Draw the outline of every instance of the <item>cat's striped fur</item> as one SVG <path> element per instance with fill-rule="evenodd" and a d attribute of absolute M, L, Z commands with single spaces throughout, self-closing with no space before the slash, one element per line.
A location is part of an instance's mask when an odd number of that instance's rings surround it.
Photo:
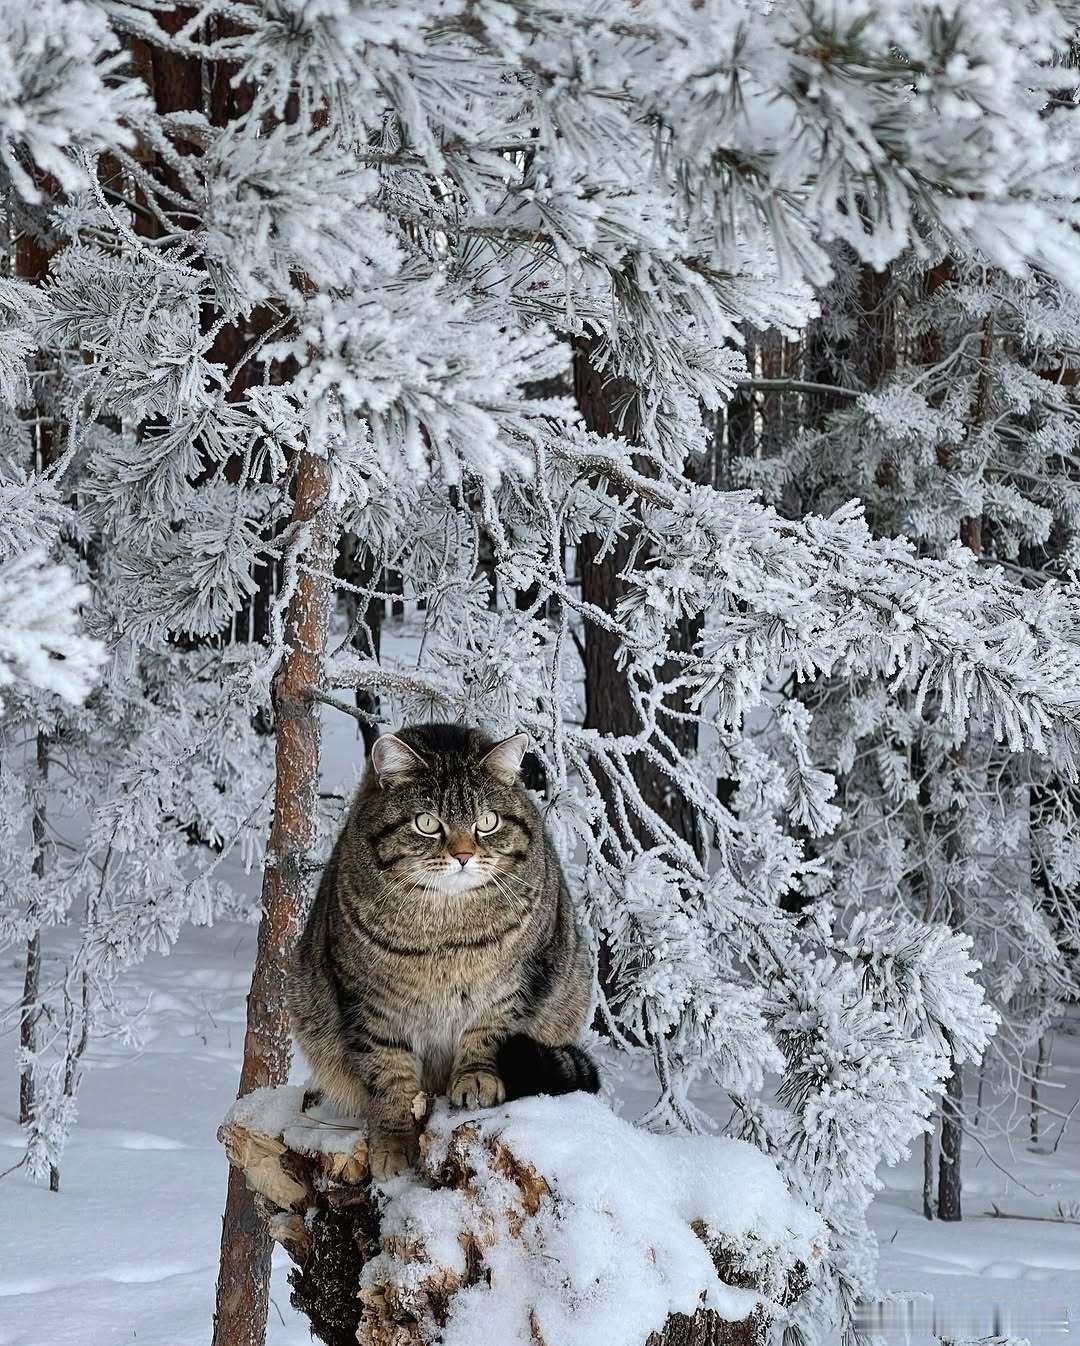
<path fill-rule="evenodd" d="M 586 1053 L 573 1044 L 586 1019 L 591 983 L 588 962 L 558 858 L 518 774 L 527 740 L 520 734 L 496 744 L 472 728 L 427 723 L 380 738 L 323 875 L 316 900 L 289 969 L 288 997 L 296 1037 L 311 1065 L 314 1084 L 347 1113 L 369 1116 L 372 1171 L 379 1178 L 397 1172 L 415 1157 L 417 1142 L 412 1106 L 417 1093 L 445 1093 L 458 1106 L 487 1106 L 521 1094 L 598 1088 L 596 1070 Z"/>

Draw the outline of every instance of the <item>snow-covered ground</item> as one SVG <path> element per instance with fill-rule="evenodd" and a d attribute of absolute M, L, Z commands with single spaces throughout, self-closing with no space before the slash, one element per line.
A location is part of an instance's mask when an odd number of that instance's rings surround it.
<path fill-rule="evenodd" d="M 921 1144 L 912 1159 L 895 1169 L 883 1171 L 885 1186 L 872 1207 L 872 1225 L 879 1239 L 882 1287 L 912 1293 L 916 1322 L 929 1323 L 934 1314 L 942 1336 L 1012 1334 L 1039 1343 L 1080 1342 L 1080 1106 L 1080 1021 L 1074 1020 L 1054 1037 L 1051 1089 L 1043 1089 L 1043 1099 L 1057 1111 L 1076 1108 L 1055 1152 L 1051 1153 L 1062 1124 L 1043 1119 L 1039 1146 L 1031 1147 L 1024 1132 L 1013 1136 L 1011 1145 L 1001 1139 L 980 1143 L 966 1140 L 963 1168 L 963 1223 L 927 1222 L 922 1213 Z"/>
<path fill-rule="evenodd" d="M 65 1156 L 59 1195 L 30 1185 L 20 1170 L 0 1179 L 0 1346 L 205 1346 L 209 1339 L 226 1162 L 214 1134 L 235 1093 L 243 1034 L 244 1004 L 254 947 L 253 928 L 229 925 L 188 931 L 169 957 L 153 957 L 128 976 L 123 986 L 129 1006 L 146 1009 L 140 1050 L 112 1044 L 92 1046 L 74 1134 Z M 920 1157 L 889 1173 L 872 1215 L 880 1243 L 883 1286 L 918 1296 L 912 1308 L 916 1325 L 926 1326 L 936 1310 L 940 1329 L 989 1336 L 996 1324 L 1049 1346 L 1068 1340 L 1055 1325 L 1065 1316 L 1080 1323 L 1080 1147 L 1080 1107 L 1054 1155 L 1033 1153 L 1023 1142 L 966 1145 L 963 1224 L 929 1223 L 922 1218 Z M 1080 1093 L 1080 1021 L 1075 1034 L 1057 1035 L 1046 1099 L 1066 1113 Z M 274 1266 L 269 1346 L 307 1346 L 308 1328 L 290 1307 L 283 1258 Z M 17 1092 L 10 1033 L 6 1067 L 0 1075 L 0 1171 L 19 1158 L 23 1140 L 15 1122 Z M 328 736 L 325 790 L 347 792 L 360 759 L 351 734 L 338 728 Z M 0 1005 L 15 1001 L 22 976 L 13 952 L 0 963 Z M 619 1091 L 630 1116 L 652 1102 L 643 1080 L 627 1079 Z M 1075 1223 L 1054 1222 L 1060 1207 Z M 1053 1142 L 1056 1124 L 1043 1133 Z"/>
<path fill-rule="evenodd" d="M 0 1346 L 205 1346 L 208 1340 L 226 1164 L 214 1133 L 235 1092 L 254 932 L 245 927 L 227 926 L 188 932 L 168 958 L 153 957 L 129 979 L 129 1001 L 148 1006 L 144 1045 L 138 1053 L 115 1048 L 93 1050 L 80 1101 L 80 1117 L 65 1158 L 59 1195 L 31 1186 L 20 1171 L 0 1181 Z M 996 1307 L 1034 1342 L 1062 1343 L 1061 1333 L 1034 1327 L 1069 1313 L 1080 1324 L 1080 1225 L 993 1217 L 993 1204 L 1011 1214 L 1055 1216 L 1058 1203 L 1080 1219 L 1080 1110 L 1053 1157 L 992 1144 L 989 1158 L 969 1144 L 965 1172 L 965 1220 L 960 1226 L 926 1222 L 921 1215 L 920 1168 L 916 1160 L 889 1174 L 872 1220 L 881 1244 L 883 1285 L 931 1296 L 939 1313 L 989 1335 Z M 301 1346 L 309 1341 L 306 1324 L 290 1309 L 284 1262 L 275 1268 L 270 1346 Z M 1071 1106 L 1080 1088 L 1080 1036 L 1058 1036 L 1054 1052 L 1054 1107 Z M 0 1152 L 15 1160 L 22 1143 L 15 1119 L 14 1071 L 8 1068 L 0 1097 Z M 18 969 L 10 955 L 3 964 L 0 993 L 6 1003 L 15 993 Z M 641 1082 L 627 1082 L 627 1111 L 644 1098 Z M 917 1311 L 926 1322 L 930 1309 L 924 1297 Z M 1031 1194 L 995 1166 L 1006 1166 Z"/>

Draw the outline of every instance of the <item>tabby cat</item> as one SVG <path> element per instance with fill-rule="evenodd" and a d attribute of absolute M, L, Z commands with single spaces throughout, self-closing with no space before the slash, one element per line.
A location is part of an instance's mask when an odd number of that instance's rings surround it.
<path fill-rule="evenodd" d="M 289 968 L 288 999 L 296 1036 L 312 1068 L 314 1085 L 344 1112 L 369 1118 L 371 1169 L 379 1179 L 407 1168 L 418 1151 L 412 1106 L 417 1093 L 446 1093 L 455 1107 L 490 1107 L 516 1095 L 598 1089 L 597 1069 L 575 1041 L 586 1019 L 592 981 L 588 961 L 557 855 L 518 773 L 528 742 L 522 733 L 495 743 L 473 728 L 425 723 L 380 738 L 324 872 L 314 906 Z"/>

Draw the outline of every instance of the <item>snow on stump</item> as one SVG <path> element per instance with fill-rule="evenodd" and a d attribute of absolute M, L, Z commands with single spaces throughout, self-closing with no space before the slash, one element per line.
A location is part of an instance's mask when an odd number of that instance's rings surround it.
<path fill-rule="evenodd" d="M 308 1317 L 313 1334 L 329 1346 L 471 1346 L 481 1341 L 506 1346 L 759 1346 L 768 1324 L 807 1287 L 822 1256 L 825 1235 L 821 1220 L 789 1192 L 772 1163 L 752 1146 L 733 1140 L 653 1134 L 633 1128 L 591 1095 L 528 1099 L 471 1114 L 451 1113 L 440 1103 L 426 1124 L 417 1171 L 371 1187 L 363 1125 L 303 1111 L 303 1088 L 258 1089 L 235 1104 L 218 1133 L 232 1163 L 243 1171 L 271 1232 L 296 1264 L 290 1275 L 293 1305 Z"/>

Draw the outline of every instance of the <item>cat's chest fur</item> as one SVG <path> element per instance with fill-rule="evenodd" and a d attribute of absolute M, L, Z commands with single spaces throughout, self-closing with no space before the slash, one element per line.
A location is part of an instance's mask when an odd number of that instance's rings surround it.
<path fill-rule="evenodd" d="M 458 1046 L 464 1033 L 477 1018 L 483 1002 L 466 988 L 447 987 L 443 993 L 434 995 L 415 1015 L 408 1029 L 410 1044 L 422 1067 L 422 1077 L 425 1088 L 433 1092 L 444 1092 Z"/>

